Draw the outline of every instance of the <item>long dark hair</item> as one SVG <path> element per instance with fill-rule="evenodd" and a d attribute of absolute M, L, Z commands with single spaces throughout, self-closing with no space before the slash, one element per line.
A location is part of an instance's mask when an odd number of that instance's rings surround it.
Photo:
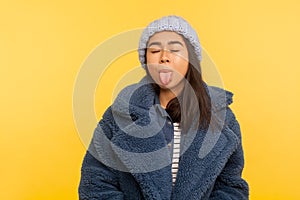
<path fill-rule="evenodd" d="M 199 118 L 197 122 L 197 128 L 201 127 L 202 128 L 207 129 L 209 125 L 211 117 L 211 103 L 209 95 L 206 86 L 205 82 L 203 81 L 200 63 L 194 51 L 194 49 L 190 42 L 186 38 L 182 36 L 188 50 L 189 64 L 187 72 L 185 78 L 190 85 L 185 84 L 183 91 L 176 97 L 170 100 L 166 106 L 166 110 L 172 119 L 172 121 L 180 123 L 181 128 L 183 133 L 187 133 L 188 129 L 189 129 L 193 122 L 195 122 L 195 116 Z M 160 88 L 158 84 L 152 84 L 155 90 L 159 95 Z M 151 77 L 147 68 L 147 75 Z"/>

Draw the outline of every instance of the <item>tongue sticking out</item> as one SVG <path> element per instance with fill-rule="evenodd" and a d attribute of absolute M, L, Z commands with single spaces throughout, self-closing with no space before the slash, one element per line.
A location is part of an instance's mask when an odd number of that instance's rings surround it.
<path fill-rule="evenodd" d="M 165 85 L 167 85 L 171 80 L 171 78 L 172 72 L 160 72 L 159 74 L 161 83 Z"/>

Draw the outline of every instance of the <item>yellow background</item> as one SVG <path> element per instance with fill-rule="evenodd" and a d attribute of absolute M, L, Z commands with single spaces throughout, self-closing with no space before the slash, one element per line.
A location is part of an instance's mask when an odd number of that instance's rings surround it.
<path fill-rule="evenodd" d="M 187 19 L 198 32 L 202 44 L 218 67 L 226 88 L 234 92 L 234 103 L 232 107 L 236 114 L 242 129 L 246 163 L 243 175 L 250 185 L 250 199 L 258 200 L 275 199 L 300 199 L 300 127 L 299 123 L 300 107 L 300 61 L 299 57 L 300 41 L 300 2 L 296 0 L 275 1 L 247 0 L 224 0 L 198 1 L 161 0 L 143 1 L 132 0 L 122 1 L 29 1 L 0 1 L 0 118 L 1 122 L 0 131 L 0 199 L 22 200 L 43 199 L 78 199 L 77 191 L 80 175 L 81 162 L 86 149 L 76 130 L 72 110 L 72 93 L 77 74 L 83 61 L 95 47 L 112 36 L 121 32 L 145 26 L 152 20 L 167 14 L 177 14 Z M 96 112 L 99 118 L 110 101 L 112 88 L 107 86 L 105 94 L 97 94 Z M 139 65 L 136 53 L 128 63 L 117 63 L 120 70 L 114 70 L 113 82 L 131 67 Z"/>

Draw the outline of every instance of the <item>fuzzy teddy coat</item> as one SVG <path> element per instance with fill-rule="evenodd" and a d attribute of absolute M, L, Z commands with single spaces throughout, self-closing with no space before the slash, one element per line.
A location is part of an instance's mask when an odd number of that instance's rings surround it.
<path fill-rule="evenodd" d="M 216 87 L 207 86 L 212 104 L 212 114 L 216 117 L 217 128 L 206 129 L 200 128 L 182 135 L 181 152 L 176 182 L 172 187 L 171 163 L 172 155 L 167 147 L 166 136 L 173 133 L 173 125 L 167 113 L 160 106 L 155 104 L 155 92 L 151 85 L 147 84 L 147 77 L 138 83 L 125 88 L 120 93 L 113 104 L 106 111 L 96 128 L 88 150 L 83 161 L 79 189 L 79 199 L 84 200 L 109 199 L 114 200 L 186 200 L 207 200 L 226 200 L 248 200 L 248 183 L 241 177 L 244 164 L 244 160 L 239 123 L 228 105 L 232 103 L 232 93 Z"/>

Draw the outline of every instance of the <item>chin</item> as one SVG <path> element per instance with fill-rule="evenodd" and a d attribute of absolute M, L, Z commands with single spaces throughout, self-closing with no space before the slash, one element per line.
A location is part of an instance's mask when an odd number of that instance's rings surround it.
<path fill-rule="evenodd" d="M 167 89 L 168 87 L 169 86 L 159 83 L 161 82 L 156 82 L 156 83 L 159 87 L 163 89 Z"/>
<path fill-rule="evenodd" d="M 159 84 L 160 88 L 166 90 L 171 90 L 175 87 L 171 84 L 163 85 L 164 84 Z"/>

